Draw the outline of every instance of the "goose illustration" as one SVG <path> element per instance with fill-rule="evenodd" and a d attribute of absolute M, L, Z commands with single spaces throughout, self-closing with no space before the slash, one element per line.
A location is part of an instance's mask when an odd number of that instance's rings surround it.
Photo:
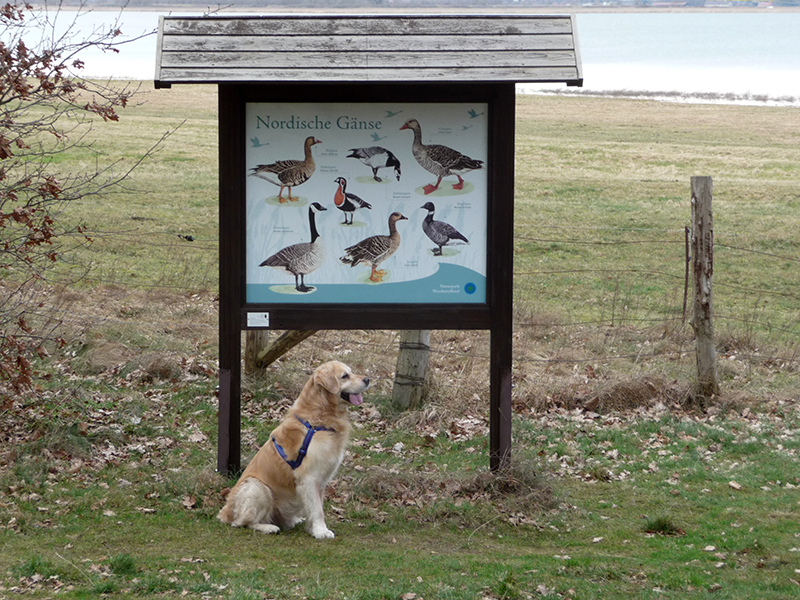
<path fill-rule="evenodd" d="M 372 139 L 373 142 L 377 142 L 381 140 L 386 138 L 386 136 L 380 136 L 380 135 L 376 133 L 372 133 L 371 135 Z"/>
<path fill-rule="evenodd" d="M 304 282 L 304 276 L 318 269 L 323 263 L 325 259 L 325 250 L 315 224 L 315 213 L 328 209 L 315 202 L 310 205 L 308 210 L 311 242 L 299 243 L 285 247 L 262 262 L 259 266 L 267 266 L 295 275 L 295 287 L 297 291 L 305 293 L 315 290 L 314 286 L 306 286 Z"/>
<path fill-rule="evenodd" d="M 482 113 L 477 113 L 474 109 L 470 109 L 468 112 L 470 118 L 477 118 L 477 117 L 482 115 L 486 113 L 480 112 Z"/>
<path fill-rule="evenodd" d="M 278 199 L 281 204 L 287 201 L 297 201 L 298 197 L 292 197 L 292 188 L 305 182 L 311 177 L 315 170 L 315 164 L 311 150 L 312 146 L 322 142 L 312 136 L 306 139 L 304 143 L 304 160 L 281 160 L 271 164 L 253 166 L 251 175 L 258 177 L 280 187 Z M 288 198 L 283 198 L 282 194 L 285 187 L 288 187 L 289 193 Z"/>
<path fill-rule="evenodd" d="M 425 196 L 437 190 L 443 177 L 455 174 L 459 181 L 451 187 L 456 190 L 463 190 L 464 182 L 460 174 L 483 167 L 483 161 L 470 158 L 455 150 L 446 146 L 433 144 L 428 146 L 422 143 L 421 127 L 418 121 L 412 118 L 406 121 L 400 130 L 409 129 L 413 132 L 412 153 L 419 165 L 437 177 L 436 185 L 427 184 L 423 189 Z"/>
<path fill-rule="evenodd" d="M 362 148 L 350 149 L 347 158 L 355 158 L 371 168 L 373 172 L 373 177 L 375 181 L 382 182 L 382 180 L 378 175 L 378 170 L 382 168 L 394 168 L 396 178 L 399 182 L 401 173 L 400 166 L 400 162 L 393 153 L 385 148 L 378 146 L 371 146 Z"/>
<path fill-rule="evenodd" d="M 397 111 L 386 110 L 386 118 L 391 118 L 404 111 L 401 111 L 403 110 Z"/>
<path fill-rule="evenodd" d="M 442 256 L 442 247 L 450 244 L 455 240 L 459 240 L 467 244 L 469 243 L 466 237 L 459 232 L 451 225 L 445 222 L 434 220 L 435 205 L 431 202 L 427 202 L 421 208 L 429 211 L 423 222 L 422 226 L 424 233 L 439 247 L 432 250 L 433 256 Z"/>
<path fill-rule="evenodd" d="M 353 225 L 354 211 L 359 208 L 372 209 L 371 205 L 356 195 L 346 191 L 347 180 L 343 177 L 339 177 L 334 180 L 338 185 L 337 191 L 334 196 L 334 203 L 337 208 L 344 212 L 344 225 Z M 347 216 L 349 212 L 350 220 L 348 221 Z"/>
<path fill-rule="evenodd" d="M 258 137 L 254 137 L 250 139 L 253 148 L 256 148 L 268 145 L 269 144 L 262 143 L 259 139 Z"/>
<path fill-rule="evenodd" d="M 387 271 L 377 269 L 380 264 L 396 252 L 400 244 L 401 239 L 396 227 L 397 221 L 408 219 L 399 212 L 393 212 L 388 218 L 389 235 L 377 235 L 367 238 L 356 244 L 345 249 L 345 255 L 340 257 L 340 261 L 353 267 L 361 263 L 370 264 L 372 271 L 369 279 L 374 282 L 381 282 Z"/>

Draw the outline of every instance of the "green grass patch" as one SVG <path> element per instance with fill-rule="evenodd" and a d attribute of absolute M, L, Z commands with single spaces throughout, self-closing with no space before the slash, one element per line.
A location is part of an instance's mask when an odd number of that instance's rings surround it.
<path fill-rule="evenodd" d="M 146 103 L 123 111 L 120 123 L 95 127 L 97 153 L 128 163 L 181 123 L 159 153 L 131 175 L 128 192 L 71 204 L 59 218 L 87 226 L 94 241 L 75 255 L 76 264 L 95 266 L 77 286 L 47 288 L 37 300 L 59 312 L 68 345 L 36 363 L 48 376 L 0 413 L 0 596 L 87 598 L 411 598 L 752 598 L 782 600 L 796 595 L 800 513 L 797 312 L 798 269 L 797 120 L 792 109 L 688 105 L 596 98 L 519 97 L 516 190 L 513 469 L 496 477 L 487 472 L 488 339 L 484 332 L 434 332 L 428 397 L 420 410 L 400 414 L 390 402 L 397 339 L 393 332 L 321 332 L 260 375 L 245 378 L 242 405 L 242 457 L 251 458 L 297 394 L 313 364 L 337 357 L 375 378 L 365 405 L 353 411 L 355 426 L 345 463 L 329 491 L 325 514 L 337 538 L 319 543 L 299 529 L 272 536 L 234 529 L 215 521 L 225 491 L 235 480 L 215 474 L 217 434 L 217 200 L 216 95 L 212 85 L 146 92 Z M 685 228 L 690 218 L 689 177 L 710 174 L 715 180 L 715 303 L 723 396 L 702 409 L 686 404 L 694 370 L 690 329 L 681 323 Z M 90 155 L 58 156 L 64 171 L 77 170 Z M 58 264 L 55 281 L 75 279 L 72 265 Z"/>

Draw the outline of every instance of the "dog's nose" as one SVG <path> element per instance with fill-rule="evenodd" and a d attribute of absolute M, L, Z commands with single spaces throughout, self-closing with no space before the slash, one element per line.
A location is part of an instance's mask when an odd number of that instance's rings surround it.
<path fill-rule="evenodd" d="M 370 382 L 370 378 L 368 377 L 364 377 L 363 380 L 364 384 L 368 386 Z"/>

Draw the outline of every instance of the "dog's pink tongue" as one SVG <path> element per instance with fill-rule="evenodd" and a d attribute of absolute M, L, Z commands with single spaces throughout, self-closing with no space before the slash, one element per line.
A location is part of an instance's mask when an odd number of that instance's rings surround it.
<path fill-rule="evenodd" d="M 350 394 L 349 396 L 349 400 L 353 405 L 358 406 L 362 404 L 363 400 L 363 398 L 361 394 Z"/>

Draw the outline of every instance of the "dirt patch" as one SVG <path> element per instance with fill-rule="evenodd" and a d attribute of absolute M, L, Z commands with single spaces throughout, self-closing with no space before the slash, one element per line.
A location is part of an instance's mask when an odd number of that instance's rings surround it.
<path fill-rule="evenodd" d="M 138 353 L 134 350 L 130 349 L 117 342 L 105 340 L 87 343 L 72 361 L 71 366 L 77 373 L 87 375 L 97 375 L 121 367 Z"/>
<path fill-rule="evenodd" d="M 346 494 L 345 488 L 360 502 L 377 508 L 386 505 L 398 507 L 426 509 L 420 516 L 425 519 L 430 518 L 431 514 L 441 517 L 449 502 L 457 506 L 468 504 L 478 507 L 492 505 L 494 509 L 507 516 L 512 524 L 533 524 L 536 516 L 556 505 L 552 490 L 543 477 L 539 476 L 529 463 L 512 462 L 511 467 L 499 473 L 483 472 L 476 474 L 463 473 L 459 474 L 440 472 L 434 465 L 424 471 L 411 471 L 373 467 L 357 480 L 342 480 L 336 484 L 337 495 Z M 431 509 L 438 500 L 444 504 L 439 511 Z M 459 512 L 459 518 L 466 518 L 464 512 Z M 412 511 L 408 518 L 415 518 Z"/>
<path fill-rule="evenodd" d="M 143 353 L 134 360 L 131 364 L 135 369 L 136 373 L 142 381 L 165 380 L 170 380 L 179 378 L 182 373 L 182 367 L 186 360 L 185 357 L 175 354 L 165 352 L 151 351 Z"/>
<path fill-rule="evenodd" d="M 585 410 L 602 414 L 614 411 L 621 412 L 632 411 L 639 408 L 652 406 L 657 402 L 680 400 L 686 397 L 686 391 L 681 391 L 674 385 L 669 385 L 659 377 L 653 376 L 645 376 L 640 378 L 615 382 L 605 386 L 595 393 L 579 402 Z"/>

